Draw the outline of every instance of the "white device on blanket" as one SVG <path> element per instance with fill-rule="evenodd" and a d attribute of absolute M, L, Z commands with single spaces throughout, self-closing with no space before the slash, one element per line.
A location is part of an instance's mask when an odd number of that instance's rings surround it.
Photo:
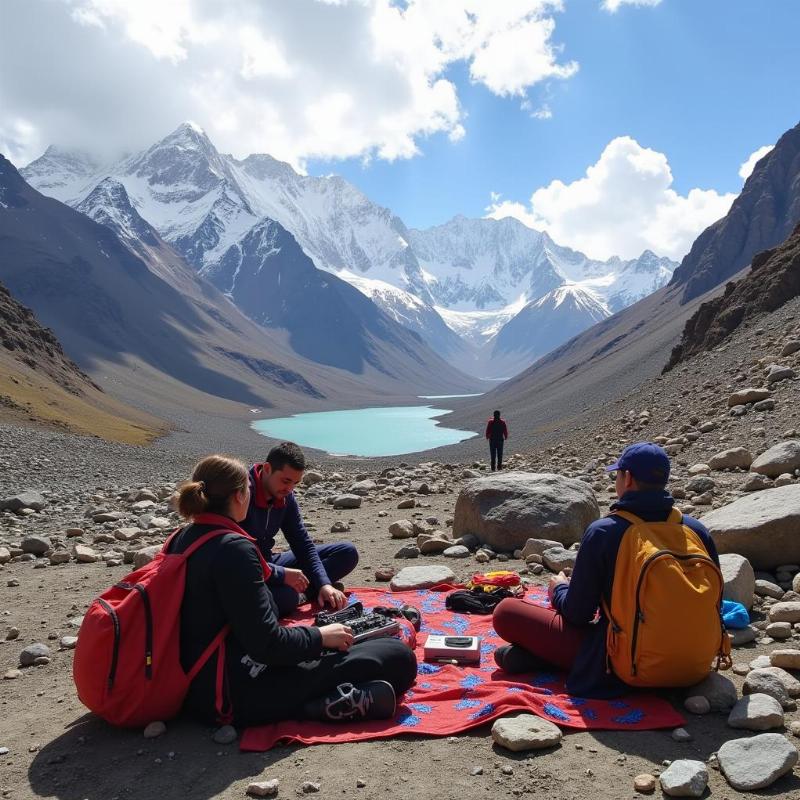
<path fill-rule="evenodd" d="M 424 646 L 424 660 L 442 663 L 464 664 L 480 662 L 480 637 L 474 636 L 453 636 L 430 634 L 427 639 Z"/>

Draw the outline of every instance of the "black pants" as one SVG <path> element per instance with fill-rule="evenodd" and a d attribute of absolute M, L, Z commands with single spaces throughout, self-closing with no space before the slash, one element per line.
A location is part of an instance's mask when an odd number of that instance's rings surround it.
<path fill-rule="evenodd" d="M 384 680 L 392 684 L 398 697 L 415 682 L 417 671 L 416 657 L 411 649 L 398 639 L 388 637 L 369 640 L 353 645 L 349 651 L 325 653 L 317 660 L 286 667 L 268 667 L 255 678 L 250 678 L 243 670 L 229 676 L 236 725 L 243 726 L 304 718 L 303 705 L 309 700 L 324 696 L 341 683 L 357 684 L 376 679 Z"/>
<path fill-rule="evenodd" d="M 490 452 L 491 470 L 495 471 L 495 465 L 498 470 L 502 468 L 502 464 L 504 440 L 502 439 L 498 441 L 490 440 L 489 447 L 490 445 Z"/>

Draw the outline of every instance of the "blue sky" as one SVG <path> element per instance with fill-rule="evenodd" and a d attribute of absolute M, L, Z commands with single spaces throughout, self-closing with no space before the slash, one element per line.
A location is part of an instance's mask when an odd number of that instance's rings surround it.
<path fill-rule="evenodd" d="M 674 178 L 673 188 L 683 195 L 694 187 L 737 193 L 742 186 L 738 167 L 759 146 L 773 144 L 784 131 L 800 122 L 799 45 L 800 3 L 795 0 L 665 0 L 655 8 L 624 6 L 611 15 L 594 2 L 568 2 L 563 13 L 556 14 L 554 41 L 563 46 L 563 56 L 578 61 L 580 69 L 573 77 L 533 87 L 528 93 L 535 104 L 547 101 L 553 118 L 538 120 L 520 108 L 520 99 L 496 97 L 483 85 L 470 83 L 467 68 L 460 63 L 449 70 L 466 114 L 464 138 L 454 143 L 441 133 L 420 141 L 417 158 L 389 162 L 378 160 L 310 161 L 308 171 L 319 175 L 333 170 L 345 176 L 373 199 L 392 208 L 411 228 L 443 223 L 457 213 L 482 217 L 494 191 L 508 200 L 527 201 L 534 190 L 557 179 L 567 182 L 580 178 L 613 138 L 624 135 L 666 155 Z"/>
<path fill-rule="evenodd" d="M 637 256 L 645 249 L 680 260 L 702 229 L 725 214 L 742 185 L 741 164 L 800 121 L 797 32 L 800 28 L 800 0 L 312 0 L 174 0 L 4 0 L 0 42 L 0 151 L 21 167 L 53 144 L 88 151 L 101 161 L 151 145 L 188 119 L 203 127 L 219 150 L 238 156 L 265 152 L 313 175 L 342 174 L 375 201 L 394 210 L 411 228 L 440 224 L 455 216 L 512 216 L 593 257 Z"/>

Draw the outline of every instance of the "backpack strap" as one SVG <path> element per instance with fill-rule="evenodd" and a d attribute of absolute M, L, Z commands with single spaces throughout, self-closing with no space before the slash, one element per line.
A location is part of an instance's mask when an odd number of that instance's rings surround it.
<path fill-rule="evenodd" d="M 621 510 L 613 510 L 609 516 L 617 516 L 626 520 L 632 524 L 647 524 L 647 522 L 629 511 Z M 668 516 L 665 522 L 676 524 L 682 524 L 683 515 L 676 507 L 671 508 Z"/>

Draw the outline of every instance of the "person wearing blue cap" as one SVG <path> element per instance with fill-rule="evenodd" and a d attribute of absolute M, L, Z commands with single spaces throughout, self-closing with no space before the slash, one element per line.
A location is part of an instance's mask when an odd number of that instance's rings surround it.
<path fill-rule="evenodd" d="M 562 572 L 551 578 L 548 593 L 552 608 L 541 608 L 519 599 L 505 599 L 494 609 L 493 626 L 498 635 L 510 644 L 496 649 L 495 661 L 506 672 L 525 672 L 537 669 L 557 667 L 568 671 L 566 686 L 569 693 L 583 697 L 608 698 L 628 693 L 632 688 L 611 669 L 607 648 L 608 616 L 618 554 L 626 532 L 633 523 L 625 517 L 631 514 L 645 523 L 678 520 L 705 550 L 706 560 L 719 567 L 719 559 L 713 540 L 701 522 L 687 515 L 678 516 L 673 510 L 674 501 L 666 486 L 670 473 L 670 460 L 663 448 L 651 442 L 640 442 L 626 447 L 615 463 L 605 469 L 615 473 L 615 488 L 618 499 L 611 507 L 611 514 L 590 524 L 584 534 L 570 579 Z"/>

